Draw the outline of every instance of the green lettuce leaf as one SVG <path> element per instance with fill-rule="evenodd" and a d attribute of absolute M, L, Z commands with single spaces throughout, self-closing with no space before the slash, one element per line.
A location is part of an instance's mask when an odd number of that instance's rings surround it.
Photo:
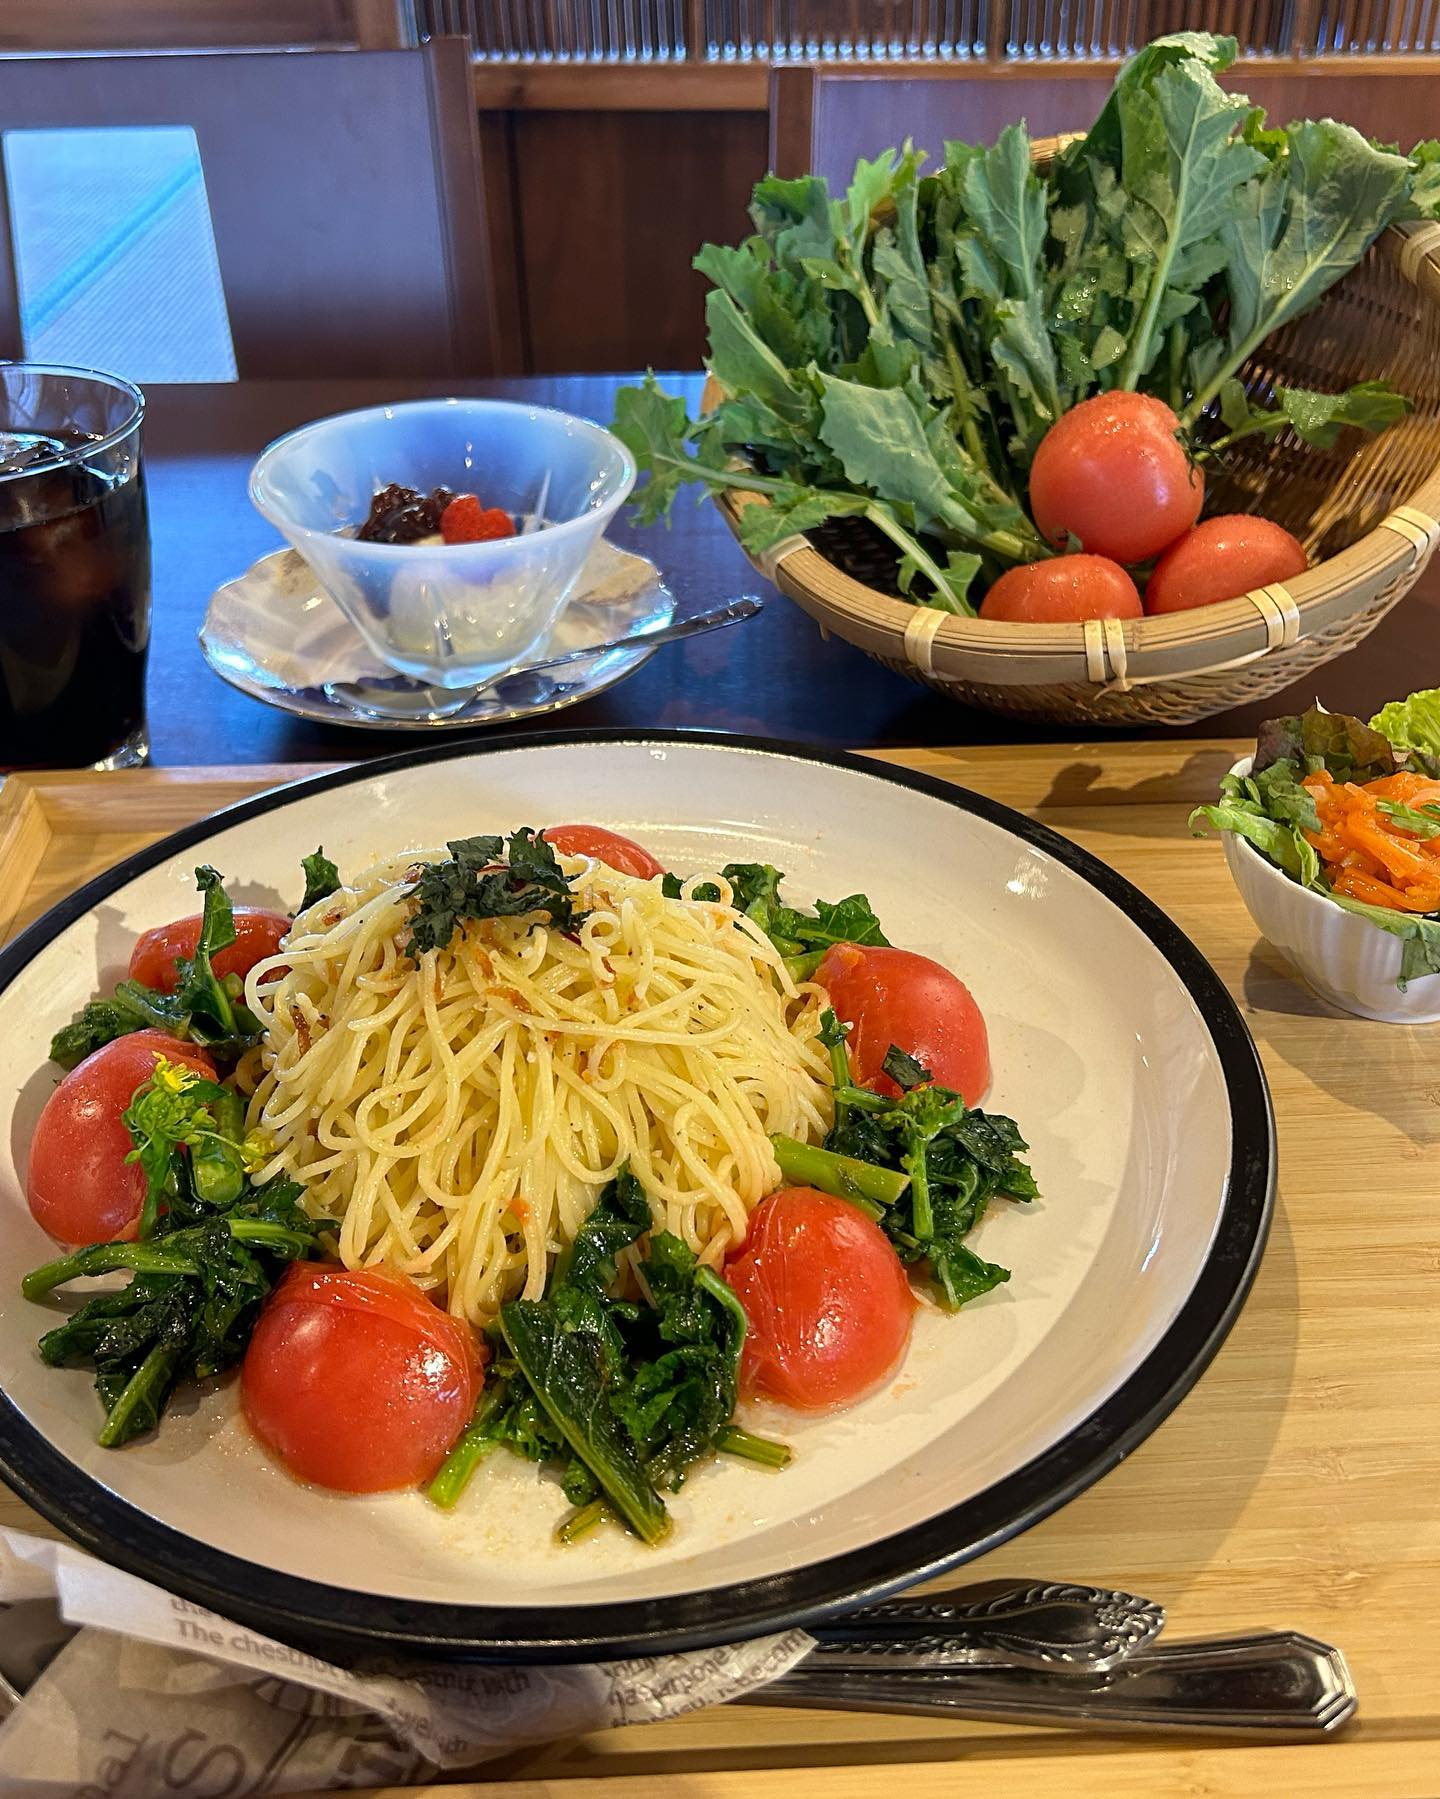
<path fill-rule="evenodd" d="M 1411 980 L 1440 973 L 1440 921 L 1430 916 L 1403 913 L 1390 908 L 1373 906 L 1326 890 L 1329 898 L 1346 910 L 1364 918 L 1402 941 L 1402 964 L 1396 985 L 1403 992 Z"/>
<path fill-rule="evenodd" d="M 1305 886 L 1314 887 L 1322 882 L 1319 855 L 1303 835 L 1303 825 L 1291 811 L 1288 817 L 1285 809 L 1269 810 L 1277 790 L 1275 783 L 1266 788 L 1250 777 L 1227 775 L 1221 780 L 1221 798 L 1217 803 L 1194 808 L 1188 821 L 1193 835 L 1204 835 L 1204 826 L 1241 835 L 1272 862 Z"/>
<path fill-rule="evenodd" d="M 1370 721 L 1370 726 L 1397 749 L 1422 753 L 1428 756 L 1440 756 L 1440 687 L 1415 692 L 1404 700 L 1391 702 L 1381 709 Z"/>
<path fill-rule="evenodd" d="M 1440 217 L 1440 140 L 1432 139 L 1415 145 L 1408 158 L 1412 174 L 1410 193 L 1405 204 L 1395 216 L 1400 219 L 1435 220 Z"/>

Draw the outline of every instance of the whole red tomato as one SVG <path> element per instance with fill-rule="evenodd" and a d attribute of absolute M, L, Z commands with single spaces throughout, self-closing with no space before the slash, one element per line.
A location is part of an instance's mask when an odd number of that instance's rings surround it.
<path fill-rule="evenodd" d="M 93 1053 L 66 1075 L 45 1104 L 30 1142 L 26 1195 L 33 1215 L 50 1234 L 68 1246 L 133 1237 L 146 1192 L 146 1179 L 138 1164 L 126 1160 L 134 1144 L 121 1119 L 138 1088 L 152 1077 L 158 1058 L 185 1065 L 211 1081 L 217 1076 L 214 1064 L 204 1049 L 156 1030 L 144 1030 L 116 1039 Z"/>
<path fill-rule="evenodd" d="M 727 1263 L 725 1273 L 746 1311 L 748 1326 L 741 1367 L 741 1390 L 748 1396 L 761 1393 L 801 1410 L 820 1410 L 850 1404 L 883 1382 L 898 1364 L 909 1341 L 914 1302 L 905 1271 L 884 1233 L 853 1205 L 803 1186 L 781 1190 L 765 1199 L 752 1216 L 746 1242 Z"/>
<path fill-rule="evenodd" d="M 839 1020 L 851 1027 L 846 1041 L 852 1076 L 857 1083 L 895 1097 L 899 1090 L 882 1071 L 883 1060 L 892 1044 L 917 1059 L 937 1083 L 961 1094 L 967 1105 L 976 1105 L 991 1081 L 988 1036 L 983 1017 L 969 990 L 949 969 L 915 952 L 889 947 L 840 944 L 828 950 L 814 977 L 826 990 Z"/>
<path fill-rule="evenodd" d="M 348 1492 L 371 1492 L 418 1484 L 431 1478 L 471 1416 L 481 1382 L 484 1353 L 468 1326 L 444 1313 L 406 1277 L 378 1270 L 352 1271 L 309 1261 L 291 1265 L 261 1312 L 243 1361 L 242 1380 L 243 1411 L 258 1437 L 299 1478 Z"/>
<path fill-rule="evenodd" d="M 1136 584 L 1119 564 L 1105 557 L 1091 554 L 1069 554 L 1043 562 L 1012 568 L 1002 575 L 986 593 L 978 611 L 982 618 L 1019 622 L 1068 622 L 1102 618 L 1129 618 L 1142 616 L 1143 609 Z"/>
<path fill-rule="evenodd" d="M 130 978 L 149 988 L 172 993 L 179 983 L 178 959 L 194 957 L 202 921 L 198 913 L 142 933 L 132 952 L 128 971 Z M 211 956 L 211 967 L 220 980 L 234 974 L 243 979 L 255 964 L 276 952 L 292 921 L 282 913 L 256 908 L 238 907 L 234 909 L 235 942 Z"/>
<path fill-rule="evenodd" d="M 1085 551 L 1123 563 L 1139 563 L 1159 554 L 1197 521 L 1204 501 L 1204 476 L 1185 451 L 1176 414 L 1157 398 L 1118 390 L 1086 399 L 1059 418 L 1042 439 L 1030 469 L 1029 494 L 1033 516 L 1042 535 L 1061 548 L 1073 536 Z"/>
<path fill-rule="evenodd" d="M 1287 530 L 1269 520 L 1245 515 L 1221 515 L 1202 522 L 1171 546 L 1157 564 L 1146 587 L 1145 606 L 1152 615 L 1175 612 L 1236 598 L 1258 588 L 1293 578 L 1307 569 L 1309 563 L 1303 547 Z"/>

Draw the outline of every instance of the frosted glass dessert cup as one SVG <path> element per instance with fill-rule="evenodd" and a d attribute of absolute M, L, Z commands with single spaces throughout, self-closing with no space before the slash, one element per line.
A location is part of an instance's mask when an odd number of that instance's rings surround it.
<path fill-rule="evenodd" d="M 542 407 L 492 400 L 446 399 L 404 403 L 356 411 L 313 422 L 270 444 L 253 467 L 248 488 L 253 505 L 282 533 L 375 652 L 397 671 L 429 686 L 453 690 L 477 687 L 522 662 L 551 631 L 594 544 L 633 487 L 637 469 L 618 439 L 594 423 Z M 502 507 L 517 521 L 517 536 L 480 543 L 430 546 L 361 542 L 354 536 L 377 490 L 394 482 L 427 493 L 437 486 L 478 493 L 483 505 Z"/>

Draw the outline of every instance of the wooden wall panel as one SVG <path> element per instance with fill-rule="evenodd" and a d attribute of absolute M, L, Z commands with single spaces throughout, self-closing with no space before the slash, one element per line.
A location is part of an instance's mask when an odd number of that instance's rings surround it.
<path fill-rule="evenodd" d="M 698 367 L 704 342 L 702 307 L 707 284 L 688 267 L 694 252 L 706 239 L 733 241 L 744 232 L 749 191 L 767 165 L 767 123 L 762 113 L 569 113 L 514 115 L 517 220 L 531 368 L 536 372 Z"/>
<path fill-rule="evenodd" d="M 300 43 L 341 44 L 354 41 L 351 0 L 122 0 L 0 0 L 0 51 L 81 52 L 111 49 L 209 48 Z"/>

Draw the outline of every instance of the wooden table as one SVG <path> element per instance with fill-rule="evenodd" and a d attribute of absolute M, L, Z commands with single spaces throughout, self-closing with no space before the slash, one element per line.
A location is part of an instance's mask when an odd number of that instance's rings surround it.
<path fill-rule="evenodd" d="M 423 394 L 423 384 L 346 382 L 260 382 L 150 389 L 146 436 L 155 568 L 154 634 L 148 691 L 154 762 L 163 767 L 355 758 L 414 745 L 415 735 L 323 727 L 293 718 L 231 690 L 207 669 L 195 638 L 212 590 L 281 542 L 245 496 L 249 467 L 266 441 L 308 420 L 351 407 Z M 1069 735 L 957 706 L 880 667 L 843 642 L 822 640 L 814 624 L 752 571 L 713 508 L 682 494 L 670 529 L 636 530 L 621 520 L 610 535 L 658 563 L 685 610 L 750 590 L 769 595 L 763 617 L 727 633 L 665 648 L 641 671 L 600 698 L 540 722 L 549 730 L 610 724 L 692 726 L 758 733 L 833 746 L 1062 741 Z M 1428 646 L 1440 639 L 1439 558 L 1421 583 L 1361 647 L 1280 697 L 1184 734 L 1251 733 L 1261 717 L 1302 706 L 1317 695 L 1332 707 L 1370 714 L 1387 700 L 1440 678 Z M 588 376 L 432 385 L 428 392 L 459 391 L 536 401 L 609 422 L 616 387 L 628 377 Z M 699 376 L 665 377 L 668 386 L 698 400 Z"/>
<path fill-rule="evenodd" d="M 1177 1637 L 1264 1626 L 1301 1628 L 1344 1649 L 1361 1692 L 1361 1720 L 1333 1743 L 1261 1747 L 1113 1738 L 1013 1727 L 735 1707 L 518 1752 L 489 1767 L 484 1783 L 424 1789 L 438 1799 L 462 1792 L 493 1799 L 813 1799 L 867 1799 L 902 1786 L 909 1799 L 1002 1788 L 1019 1799 L 1342 1794 L 1387 1799 L 1431 1799 L 1440 1789 L 1440 1688 L 1433 1647 L 1440 1638 L 1440 1344 L 1440 1086 L 1433 1030 L 1384 1026 L 1335 1013 L 1294 983 L 1243 912 L 1217 844 L 1186 835 L 1187 808 L 1212 794 L 1238 743 L 1176 742 L 886 751 L 886 759 L 973 787 L 1037 815 L 1123 871 L 1173 915 L 1226 979 L 1256 1035 L 1275 1097 L 1281 1161 L 1280 1192 L 1270 1243 L 1251 1298 L 1215 1363 L 1175 1414 L 1115 1472 L 1037 1528 L 950 1579 L 1007 1574 L 1121 1585 L 1164 1602 Z M 86 876 L 163 832 L 301 769 L 259 766 L 243 770 L 20 777 L 0 789 L 0 935 L 24 922 Z M 20 1502 L 0 1493 L 0 1524 L 38 1525 Z"/>

